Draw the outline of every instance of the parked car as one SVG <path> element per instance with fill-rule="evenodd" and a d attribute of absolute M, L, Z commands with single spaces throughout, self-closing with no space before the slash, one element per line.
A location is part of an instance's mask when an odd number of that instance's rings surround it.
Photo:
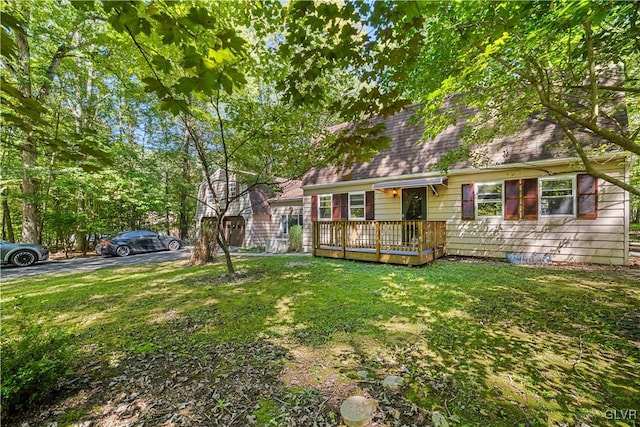
<path fill-rule="evenodd" d="M 32 265 L 38 262 L 47 260 L 49 256 L 49 251 L 47 248 L 37 244 L 13 243 L 2 240 L 0 240 L 0 260 L 2 264 L 11 264 L 18 267 L 24 267 Z"/>
<path fill-rule="evenodd" d="M 181 240 L 175 237 L 163 235 L 150 231 L 142 230 L 135 230 L 125 232 L 108 239 L 101 241 L 96 247 L 96 253 L 99 255 L 108 255 L 124 257 L 131 254 L 167 250 L 175 251 L 181 248 L 183 244 Z"/>

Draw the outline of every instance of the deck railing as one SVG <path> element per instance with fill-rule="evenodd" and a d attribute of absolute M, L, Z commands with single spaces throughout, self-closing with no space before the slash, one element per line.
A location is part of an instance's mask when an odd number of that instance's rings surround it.
<path fill-rule="evenodd" d="M 319 221 L 313 223 L 313 253 L 317 256 L 406 264 L 414 265 L 423 264 L 441 256 L 445 253 L 446 239 L 446 223 L 442 221 Z"/>

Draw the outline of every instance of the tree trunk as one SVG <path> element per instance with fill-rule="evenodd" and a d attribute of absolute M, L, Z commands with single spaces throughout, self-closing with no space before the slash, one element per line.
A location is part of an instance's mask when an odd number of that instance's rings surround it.
<path fill-rule="evenodd" d="M 168 166 L 165 166 L 165 189 L 164 187 L 165 193 L 165 223 L 167 236 L 171 234 L 170 225 L 170 219 L 169 198 L 170 194 L 169 183 L 169 171 Z"/>
<path fill-rule="evenodd" d="M 36 165 L 36 145 L 30 136 L 26 142 L 22 154 L 22 163 L 24 168 L 21 187 L 23 196 L 22 209 L 23 216 L 22 227 L 22 243 L 39 243 L 38 239 L 39 235 L 38 228 L 38 204 L 37 200 L 38 188 L 38 181 L 31 175 Z"/>
<path fill-rule="evenodd" d="M 180 208 L 179 216 L 180 238 L 185 240 L 188 236 L 188 224 L 187 201 L 188 194 L 187 189 L 190 185 L 190 167 L 189 158 L 190 136 L 188 130 L 185 130 L 183 141 L 182 164 L 182 181 L 180 187 L 179 202 Z"/>
<path fill-rule="evenodd" d="M 227 276 L 232 279 L 235 275 L 235 269 L 233 264 L 228 246 L 228 242 L 224 234 L 224 230 L 219 226 L 217 236 L 218 243 L 224 254 L 227 268 Z"/>
<path fill-rule="evenodd" d="M 21 188 L 23 196 L 22 209 L 23 218 L 22 225 L 22 242 L 27 243 L 38 243 L 38 205 L 37 201 L 38 183 L 36 179 L 32 174 L 36 166 L 37 154 L 37 145 L 33 135 L 27 135 L 22 151 L 22 160 L 23 172 Z M 32 98 L 31 72 L 30 65 L 30 47 L 28 37 L 26 33 L 16 32 L 16 42 L 18 50 L 18 54 L 19 68 L 22 74 L 19 86 L 22 95 L 28 98 Z M 23 11 L 25 17 L 24 21 L 28 24 L 30 17 L 30 12 L 27 5 Z"/>
<path fill-rule="evenodd" d="M 65 41 L 59 45 L 46 70 L 43 83 L 36 95 L 33 90 L 31 79 L 29 31 L 30 17 L 30 11 L 28 2 L 22 2 L 21 5 L 25 32 L 16 31 L 16 43 L 20 76 L 18 76 L 18 87 L 24 97 L 34 99 L 42 104 L 47 98 L 57 70 L 63 59 L 70 49 L 66 44 L 72 40 L 76 33 L 75 27 L 68 33 Z M 38 220 L 39 203 L 37 199 L 39 187 L 37 179 L 32 175 L 36 165 L 38 144 L 34 135 L 30 134 L 25 137 L 25 143 L 22 149 L 22 164 L 23 168 L 22 187 L 23 196 L 22 211 L 23 215 L 22 230 L 22 241 L 26 243 L 40 243 L 40 234 Z"/>
<path fill-rule="evenodd" d="M 212 262 L 216 260 L 217 241 L 216 236 L 219 225 L 217 219 L 213 221 L 209 220 L 203 220 L 198 230 L 197 243 L 193 248 L 191 260 L 192 264 L 200 264 Z"/>
<path fill-rule="evenodd" d="M 2 229 L 2 238 L 10 242 L 15 242 L 15 238 L 13 230 L 11 215 L 9 207 L 7 194 L 5 190 L 2 199 L 3 218 Z"/>
<path fill-rule="evenodd" d="M 87 230 L 85 217 L 86 205 L 84 192 L 80 189 L 78 196 L 78 212 L 80 215 L 80 220 L 77 228 L 76 237 L 76 250 L 83 253 L 81 254 L 85 256 L 87 252 Z"/>

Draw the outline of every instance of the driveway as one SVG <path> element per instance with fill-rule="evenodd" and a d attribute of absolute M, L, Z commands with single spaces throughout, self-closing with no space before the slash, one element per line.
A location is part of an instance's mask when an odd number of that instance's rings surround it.
<path fill-rule="evenodd" d="M 0 273 L 0 280 L 6 280 L 38 276 L 47 274 L 70 273 L 76 273 L 92 271 L 107 268 L 149 263 L 155 263 L 189 258 L 191 253 L 189 248 L 184 248 L 174 252 L 169 251 L 132 255 L 122 258 L 116 257 L 94 256 L 64 260 L 51 260 L 28 267 L 24 267 L 20 268 L 11 266 L 2 266 Z"/>

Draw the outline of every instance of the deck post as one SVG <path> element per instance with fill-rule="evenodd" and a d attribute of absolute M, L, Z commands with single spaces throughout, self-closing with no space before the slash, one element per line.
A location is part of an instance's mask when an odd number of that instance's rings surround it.
<path fill-rule="evenodd" d="M 340 221 L 339 224 L 340 224 L 341 232 L 341 244 L 342 258 L 345 259 L 346 257 L 346 226 L 347 222 L 343 221 Z"/>
<path fill-rule="evenodd" d="M 312 222 L 312 253 L 314 257 L 317 256 L 316 251 L 316 250 L 318 246 L 317 241 L 318 237 L 317 222 L 313 221 L 315 222 Z"/>
<path fill-rule="evenodd" d="M 381 241 L 381 225 L 379 221 L 375 221 L 376 231 L 376 255 L 378 260 L 380 259 Z"/>
<path fill-rule="evenodd" d="M 423 257 L 423 243 L 424 245 L 423 238 L 423 232 L 424 220 L 423 222 L 422 220 L 418 222 L 418 258 L 420 259 L 420 263 L 424 262 Z"/>

